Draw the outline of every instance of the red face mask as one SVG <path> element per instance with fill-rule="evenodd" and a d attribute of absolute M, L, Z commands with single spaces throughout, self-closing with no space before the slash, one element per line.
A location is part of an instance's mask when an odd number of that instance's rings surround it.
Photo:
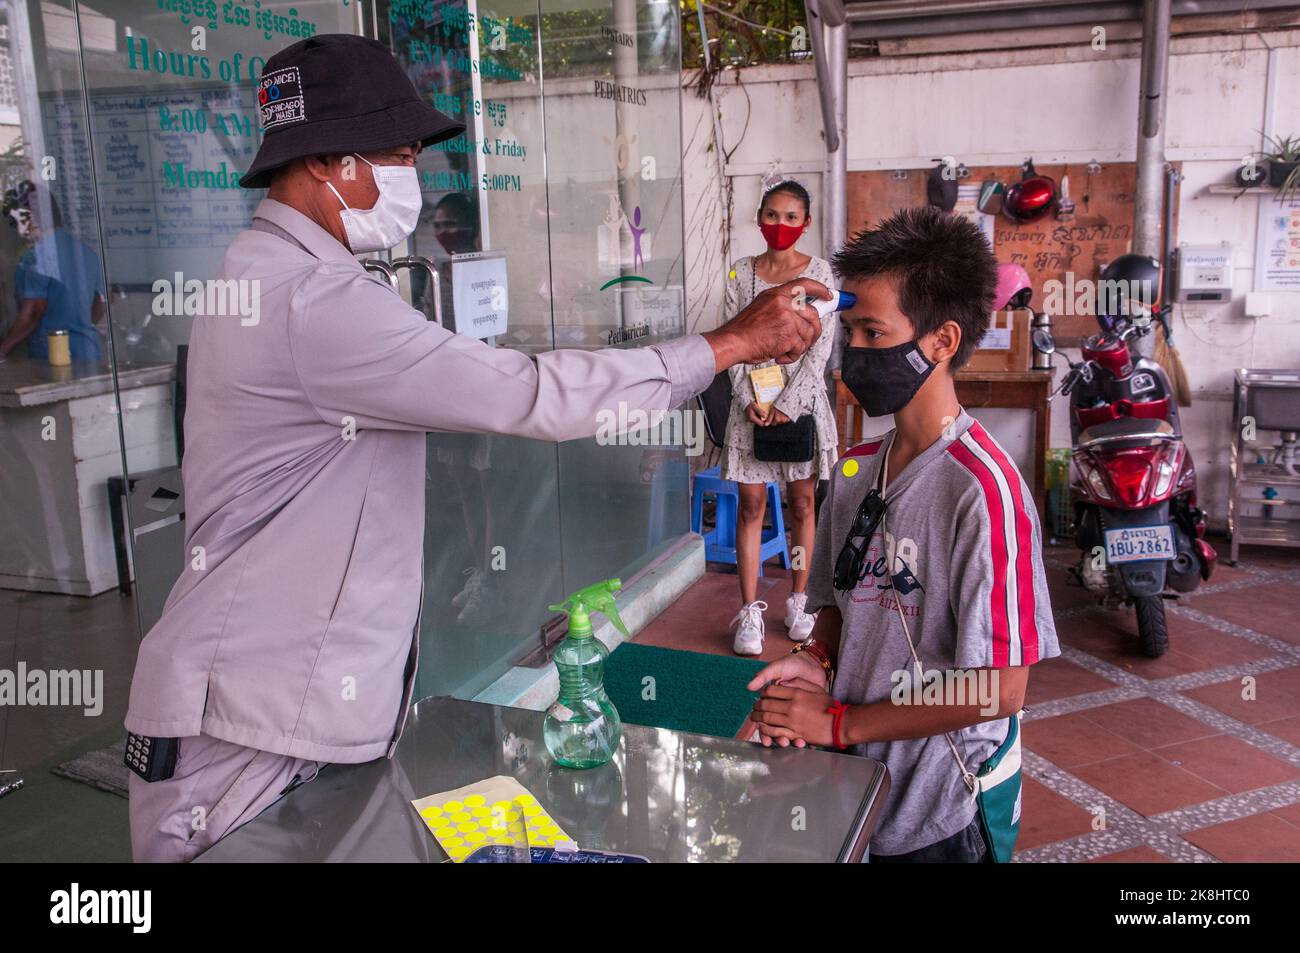
<path fill-rule="evenodd" d="M 760 230 L 769 247 L 775 250 L 785 250 L 795 244 L 803 232 L 804 226 L 797 227 L 776 223 L 764 223 L 760 225 Z"/>

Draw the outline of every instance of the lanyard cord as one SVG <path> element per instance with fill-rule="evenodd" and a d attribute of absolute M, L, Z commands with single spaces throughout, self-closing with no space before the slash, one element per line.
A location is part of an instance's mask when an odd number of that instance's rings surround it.
<path fill-rule="evenodd" d="M 890 589 L 894 595 L 895 607 L 916 668 L 916 677 L 924 682 L 924 670 L 916 650 L 905 615 L 901 606 L 901 597 L 893 583 L 893 558 L 890 562 Z M 944 737 L 958 765 L 963 781 L 970 791 L 973 799 L 978 793 L 978 783 L 976 777 L 969 772 L 949 732 L 945 732 Z M 889 456 L 897 432 L 891 439 L 888 446 L 882 449 L 883 455 L 877 484 L 877 488 L 883 503 L 888 482 L 888 470 Z M 881 532 L 884 537 L 883 541 L 888 548 L 891 539 L 887 526 L 887 516 L 888 506 L 886 505 L 881 518 Z M 896 544 L 893 555 L 897 559 Z"/>

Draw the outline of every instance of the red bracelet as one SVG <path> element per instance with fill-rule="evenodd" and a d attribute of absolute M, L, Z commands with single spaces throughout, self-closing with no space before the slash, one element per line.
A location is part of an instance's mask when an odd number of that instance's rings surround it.
<path fill-rule="evenodd" d="M 844 713 L 851 707 L 841 701 L 837 701 L 826 709 L 827 713 L 832 714 L 833 718 L 831 734 L 833 747 L 843 751 L 846 747 L 842 742 L 840 736 L 840 731 L 841 723 Z"/>

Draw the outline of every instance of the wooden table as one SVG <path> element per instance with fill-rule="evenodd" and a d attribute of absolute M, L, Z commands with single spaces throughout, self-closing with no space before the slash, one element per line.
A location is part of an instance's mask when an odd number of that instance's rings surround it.
<path fill-rule="evenodd" d="M 1041 522 L 1046 525 L 1046 477 L 1045 458 L 1050 445 L 1050 409 L 1047 399 L 1052 388 L 1053 372 L 1048 370 L 1024 372 L 985 372 L 959 371 L 956 375 L 956 394 L 962 406 L 971 410 L 991 407 L 1030 410 L 1034 415 L 1033 472 L 1025 475 L 1038 508 Z M 865 416 L 851 392 L 840 382 L 838 372 L 835 376 L 837 393 L 837 422 L 841 456 L 848 448 L 864 441 L 863 424 Z"/>

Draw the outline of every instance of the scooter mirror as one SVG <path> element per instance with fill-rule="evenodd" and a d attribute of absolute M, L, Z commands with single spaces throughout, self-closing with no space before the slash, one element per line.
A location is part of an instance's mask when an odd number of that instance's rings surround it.
<path fill-rule="evenodd" d="M 1043 328 L 1037 328 L 1032 331 L 1031 338 L 1033 348 L 1040 353 L 1049 354 L 1053 354 L 1056 349 L 1054 338 L 1050 330 Z"/>

